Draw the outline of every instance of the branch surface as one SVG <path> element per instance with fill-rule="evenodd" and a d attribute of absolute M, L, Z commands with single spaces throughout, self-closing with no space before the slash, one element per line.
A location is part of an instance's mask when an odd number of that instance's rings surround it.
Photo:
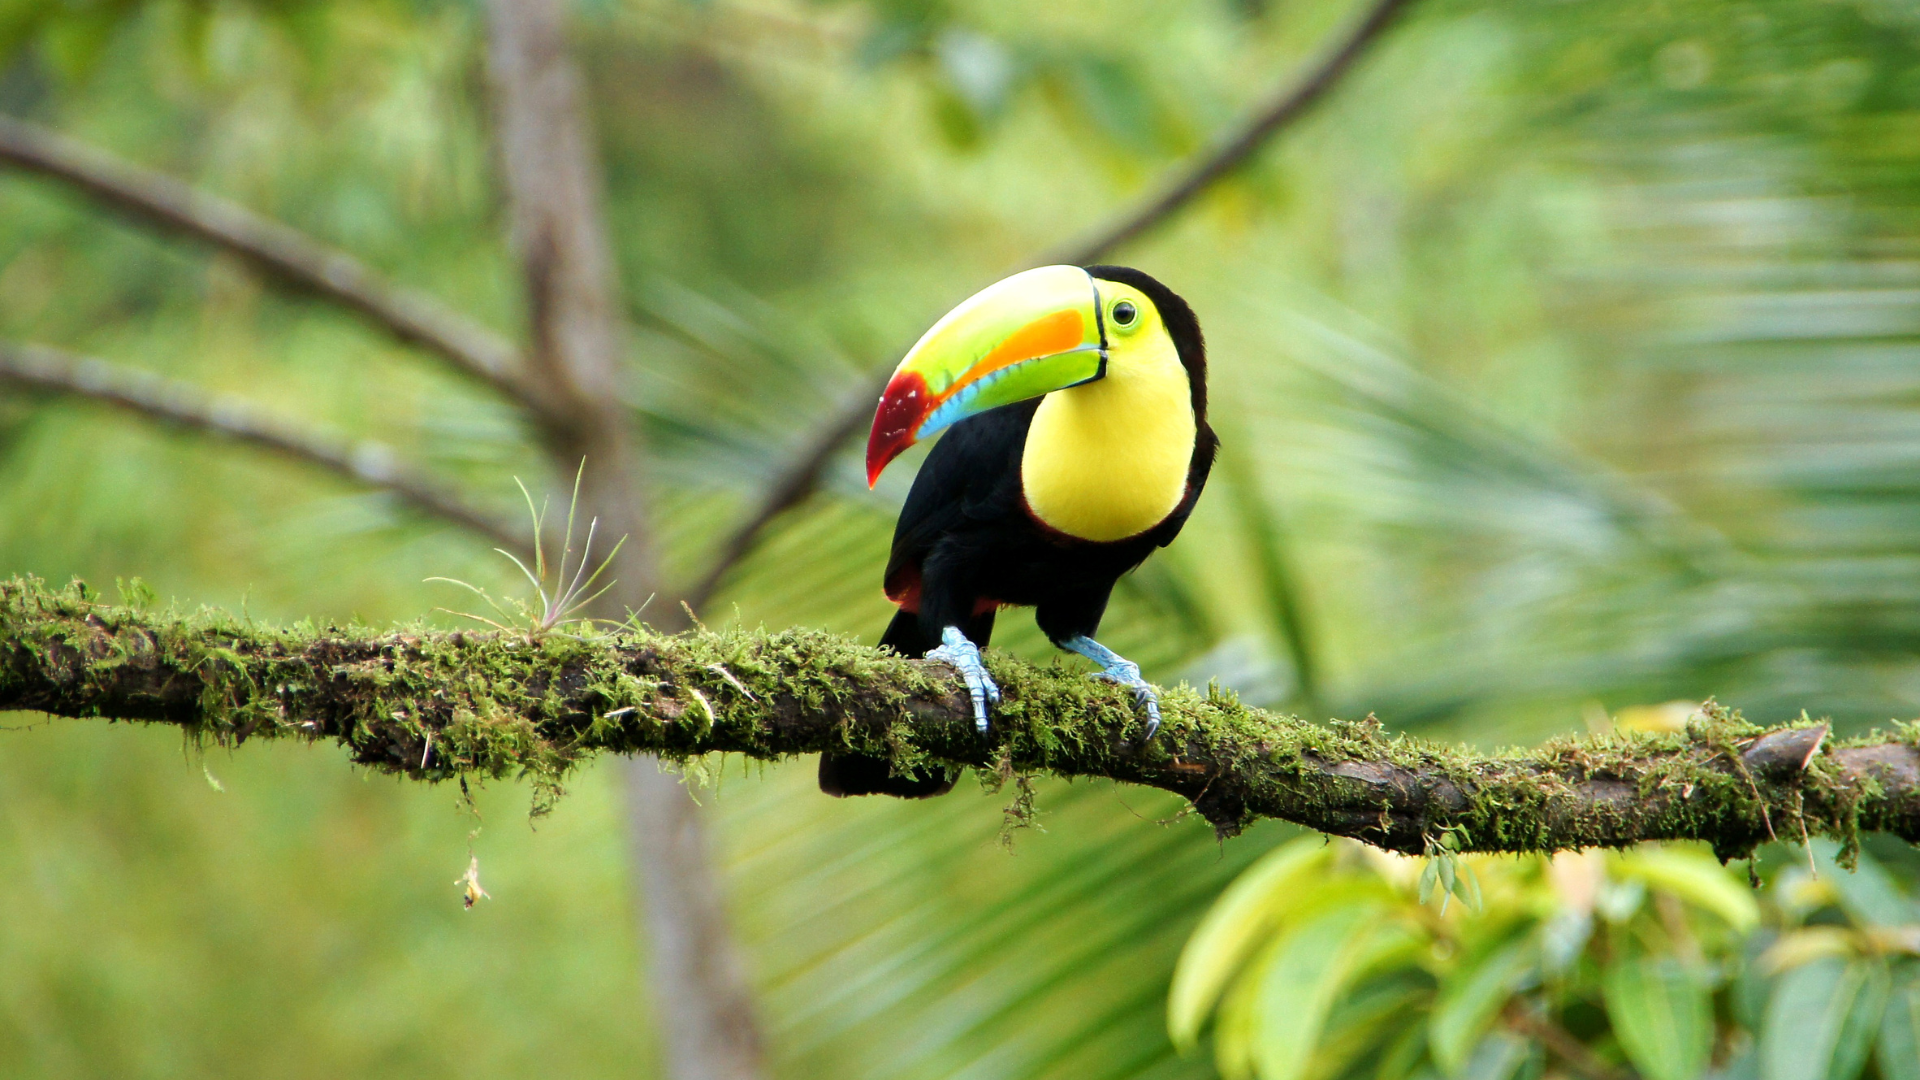
<path fill-rule="evenodd" d="M 1124 244 L 1155 229 L 1218 182 L 1239 169 L 1280 131 L 1308 113 L 1379 39 L 1413 0 L 1376 0 L 1356 24 L 1291 83 L 1202 152 L 1178 166 L 1144 199 L 1089 235 L 1036 256 L 1024 266 L 1094 264 Z M 753 550 L 759 536 L 774 520 L 812 495 L 838 450 L 865 426 L 891 372 L 890 366 L 848 398 L 845 405 L 805 441 L 786 467 L 768 484 L 751 513 L 720 544 L 720 554 L 686 595 L 688 604 L 699 610 L 710 599 L 728 573 Z"/>
<path fill-rule="evenodd" d="M 358 259 L 286 225 L 233 202 L 39 126 L 0 115 L 0 162 L 67 184 L 115 210 L 165 230 L 189 236 L 235 254 L 272 277 L 350 309 L 400 339 L 429 350 L 465 374 L 487 383 L 539 415 L 545 402 L 517 373 L 517 351 L 506 339 L 425 294 L 392 284 Z"/>
<path fill-rule="evenodd" d="M 358 484 L 387 491 L 414 508 L 474 532 L 515 553 L 528 552 L 528 540 L 496 518 L 466 503 L 457 493 L 401 461 L 390 446 L 371 440 L 360 440 L 276 418 L 243 399 L 210 395 L 196 387 L 140 370 L 39 346 L 0 343 L 0 383 L 87 398 L 166 425 L 244 442 L 292 460 L 327 470 Z"/>
<path fill-rule="evenodd" d="M 253 736 L 337 741 L 362 765 L 423 780 L 530 775 L 549 798 L 573 766 L 598 752 L 649 752 L 681 760 L 718 751 L 769 761 L 841 747 L 888 755 L 900 766 L 974 767 L 1002 780 L 1020 773 L 1107 778 L 1177 792 L 1224 835 L 1266 816 L 1416 854 L 1450 830 L 1460 851 L 1539 852 L 1660 840 L 1706 840 L 1725 858 L 1739 857 L 1776 834 L 1822 833 L 1851 842 L 1864 829 L 1920 840 L 1920 726 L 1835 743 L 1823 723 L 1761 729 L 1720 708 L 1682 734 L 1593 737 L 1483 755 L 1386 733 L 1375 720 L 1315 725 L 1244 706 L 1230 695 L 1182 688 L 1162 693 L 1162 732 L 1150 741 L 1125 692 L 1060 665 L 1041 669 L 994 654 L 988 659 L 1005 695 L 990 736 L 975 733 L 966 691 L 954 671 L 812 630 L 528 637 L 522 635 L 330 626 L 258 627 L 216 612 L 151 612 L 102 604 L 77 583 L 56 591 L 33 579 L 0 582 L 0 709 L 174 724 L 203 740 L 234 746 Z"/>

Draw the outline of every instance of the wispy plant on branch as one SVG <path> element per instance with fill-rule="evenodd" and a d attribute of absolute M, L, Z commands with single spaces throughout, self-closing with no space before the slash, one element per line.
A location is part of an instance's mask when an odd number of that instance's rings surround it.
<path fill-rule="evenodd" d="M 591 562 L 599 518 L 590 519 L 577 559 L 573 550 L 585 460 L 577 470 L 571 495 L 559 560 L 551 565 L 545 555 L 544 519 L 550 504 L 545 498 L 537 507 L 524 483 L 515 478 L 527 506 L 532 526 L 533 567 L 503 547 L 494 549 L 513 563 L 532 585 L 537 603 L 521 598 L 496 599 L 485 589 L 460 579 L 438 576 L 425 579 L 458 585 L 477 595 L 499 616 L 498 620 L 470 612 L 441 607 L 436 610 L 470 619 L 509 633 L 524 629 L 530 641 L 555 631 L 614 585 L 615 579 L 598 582 L 627 540 L 624 535 L 596 565 Z"/>

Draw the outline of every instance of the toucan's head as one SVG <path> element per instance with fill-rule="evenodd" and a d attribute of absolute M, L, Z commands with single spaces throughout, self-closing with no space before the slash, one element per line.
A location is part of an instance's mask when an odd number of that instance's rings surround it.
<path fill-rule="evenodd" d="M 1055 265 L 1028 270 L 997 282 L 962 302 L 927 331 L 899 364 L 880 399 L 866 453 L 870 487 L 893 458 L 915 443 L 980 412 L 1104 378 L 1136 356 L 1173 344 L 1188 375 L 1196 420 L 1205 417 L 1204 347 L 1196 318 L 1183 299 L 1144 272 L 1124 267 Z"/>

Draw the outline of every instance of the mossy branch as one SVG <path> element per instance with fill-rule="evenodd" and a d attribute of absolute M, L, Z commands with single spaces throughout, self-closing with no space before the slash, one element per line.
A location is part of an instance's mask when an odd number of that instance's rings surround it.
<path fill-rule="evenodd" d="M 768 761 L 840 747 L 889 754 L 897 763 L 971 766 L 999 773 L 1111 778 L 1179 793 L 1224 834 L 1269 816 L 1407 852 L 1422 852 L 1444 835 L 1455 850 L 1527 852 L 1672 839 L 1708 840 L 1726 858 L 1801 829 L 1851 840 L 1863 829 L 1920 839 L 1920 727 L 1834 743 L 1821 723 L 1762 729 L 1718 708 L 1683 734 L 1562 739 L 1534 749 L 1480 755 L 1386 733 L 1372 720 L 1315 725 L 1245 707 L 1228 694 L 1180 688 L 1163 693 L 1164 727 L 1150 742 L 1125 692 L 1061 665 L 1043 669 L 998 656 L 989 660 L 1005 695 L 990 736 L 976 735 L 963 686 L 945 664 L 907 660 L 829 633 L 807 630 L 529 636 L 305 624 L 268 629 L 211 610 L 188 614 L 105 604 L 79 583 L 59 590 L 20 578 L 0 583 L 0 708 L 179 725 L 197 739 L 229 746 L 262 737 L 339 741 L 359 764 L 420 779 L 530 775 L 550 797 L 575 764 L 598 752 L 649 752 L 680 760 L 720 751 Z"/>

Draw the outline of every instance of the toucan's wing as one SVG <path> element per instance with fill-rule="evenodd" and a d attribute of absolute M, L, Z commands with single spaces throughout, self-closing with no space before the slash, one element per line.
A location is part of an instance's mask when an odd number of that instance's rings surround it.
<path fill-rule="evenodd" d="M 1021 513 L 1020 462 L 1025 438 L 1039 403 L 1037 399 L 990 410 L 951 427 L 931 449 L 914 481 L 898 519 L 885 578 L 887 595 L 899 603 L 918 591 L 920 564 L 941 538 L 974 525 Z"/>

